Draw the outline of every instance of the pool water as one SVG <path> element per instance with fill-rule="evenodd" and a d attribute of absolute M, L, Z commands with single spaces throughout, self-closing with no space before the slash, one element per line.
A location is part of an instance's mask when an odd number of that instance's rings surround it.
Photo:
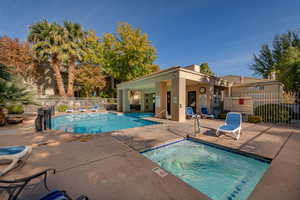
<path fill-rule="evenodd" d="M 189 140 L 184 140 L 179 142 L 153 149 L 142 153 L 142 154 L 156 163 L 163 168 L 214 200 L 246 200 L 269 166 L 268 162 L 260 160 L 217 148 L 212 146 Z"/>
<path fill-rule="evenodd" d="M 79 114 L 69 114 L 56 117 L 52 119 L 52 129 L 57 130 L 61 130 L 66 132 L 70 132 L 84 134 L 93 134 L 113 131 L 117 130 L 144 126 L 158 124 L 158 122 L 151 121 L 142 119 L 144 117 L 148 117 L 153 116 L 153 113 L 130 113 L 122 115 L 118 115 L 114 113 L 83 113 Z"/>

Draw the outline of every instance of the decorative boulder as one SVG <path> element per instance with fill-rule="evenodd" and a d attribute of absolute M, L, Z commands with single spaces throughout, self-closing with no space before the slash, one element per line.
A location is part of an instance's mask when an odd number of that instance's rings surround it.
<path fill-rule="evenodd" d="M 7 119 L 7 123 L 10 124 L 15 124 L 22 123 L 23 122 L 23 118 L 21 117 L 10 117 Z"/>

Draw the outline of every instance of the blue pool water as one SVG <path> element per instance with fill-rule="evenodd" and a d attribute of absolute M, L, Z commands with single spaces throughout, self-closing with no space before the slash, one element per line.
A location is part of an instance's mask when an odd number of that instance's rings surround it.
<path fill-rule="evenodd" d="M 246 200 L 254 188 L 269 166 L 268 162 L 263 161 L 252 158 L 204 144 L 188 140 L 184 140 L 177 143 L 168 145 L 141 153 L 156 163 L 163 168 L 206 195 L 214 200 Z"/>
<path fill-rule="evenodd" d="M 158 122 L 151 121 L 142 119 L 144 117 L 148 117 L 153 116 L 153 113 L 130 113 L 122 115 L 118 115 L 114 113 L 83 113 L 81 114 L 71 114 L 59 116 L 52 119 L 52 129 L 57 130 L 62 130 L 67 132 L 93 134 L 118 130 L 123 129 L 138 127 L 156 124 L 158 124 Z"/>

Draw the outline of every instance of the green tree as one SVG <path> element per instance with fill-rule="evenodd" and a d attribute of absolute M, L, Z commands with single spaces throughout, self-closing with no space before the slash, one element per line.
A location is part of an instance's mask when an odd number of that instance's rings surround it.
<path fill-rule="evenodd" d="M 214 75 L 214 74 L 210 68 L 208 64 L 209 63 L 202 63 L 200 66 L 200 72 L 204 74 L 210 75 Z"/>
<path fill-rule="evenodd" d="M 288 47 L 283 53 L 280 61 L 277 65 L 276 67 L 279 75 L 278 78 L 284 85 L 286 90 L 290 91 L 299 92 L 300 92 L 300 49 L 296 47 Z"/>
<path fill-rule="evenodd" d="M 260 50 L 259 55 L 254 55 L 254 63 L 250 67 L 254 72 L 256 74 L 261 76 L 265 78 L 269 78 L 272 72 L 276 72 L 276 79 L 283 83 L 286 90 L 291 91 L 300 91 L 300 40 L 297 32 L 289 32 L 284 34 L 278 35 L 274 37 L 273 43 L 271 48 L 267 45 L 263 45 Z"/>
<path fill-rule="evenodd" d="M 273 53 L 269 47 L 268 45 L 264 44 L 261 48 L 258 56 L 254 54 L 254 62 L 251 66 L 251 68 L 254 72 L 254 73 L 263 77 L 264 78 L 268 78 L 273 70 L 273 69 L 275 62 L 274 58 L 273 57 Z"/>
<path fill-rule="evenodd" d="M 34 56 L 40 63 L 46 62 L 50 63 L 52 67 L 54 72 L 58 90 L 61 97 L 66 95 L 63 81 L 61 73 L 61 67 L 62 63 L 67 61 L 69 57 L 67 53 L 69 49 L 68 48 L 65 41 L 65 35 L 64 30 L 61 26 L 56 23 L 49 23 L 45 20 L 29 26 L 29 32 L 28 41 L 32 43 L 32 47 Z"/>
<path fill-rule="evenodd" d="M 271 74 L 271 72 L 276 71 L 276 65 L 281 62 L 281 60 L 285 51 L 290 47 L 295 47 L 300 48 L 300 41 L 297 33 L 289 31 L 287 33 L 275 36 L 271 49 L 267 44 L 262 45 L 258 55 L 254 54 L 254 62 L 250 65 L 250 69 L 254 71 L 255 74 L 263 77 L 264 78 L 268 78 Z"/>
<path fill-rule="evenodd" d="M 107 73 L 112 76 L 116 79 L 120 81 L 125 81 L 133 79 L 153 72 L 153 63 L 156 58 L 156 50 L 151 44 L 146 33 L 142 33 L 139 28 L 133 28 L 128 23 L 122 23 L 117 26 L 116 34 L 104 34 L 101 41 L 101 54 L 101 65 L 105 71 Z"/>

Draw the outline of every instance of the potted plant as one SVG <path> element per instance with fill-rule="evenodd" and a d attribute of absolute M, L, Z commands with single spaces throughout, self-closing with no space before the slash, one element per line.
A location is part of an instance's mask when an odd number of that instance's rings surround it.
<path fill-rule="evenodd" d="M 13 79 L 10 74 L 6 71 L 4 66 L 0 64 L 0 125 L 5 125 L 7 120 L 5 110 L 6 107 L 11 104 L 17 104 L 21 105 L 26 104 L 35 104 L 32 100 L 32 94 L 27 89 L 25 85 L 24 87 L 24 83 L 20 83 L 17 79 Z"/>

